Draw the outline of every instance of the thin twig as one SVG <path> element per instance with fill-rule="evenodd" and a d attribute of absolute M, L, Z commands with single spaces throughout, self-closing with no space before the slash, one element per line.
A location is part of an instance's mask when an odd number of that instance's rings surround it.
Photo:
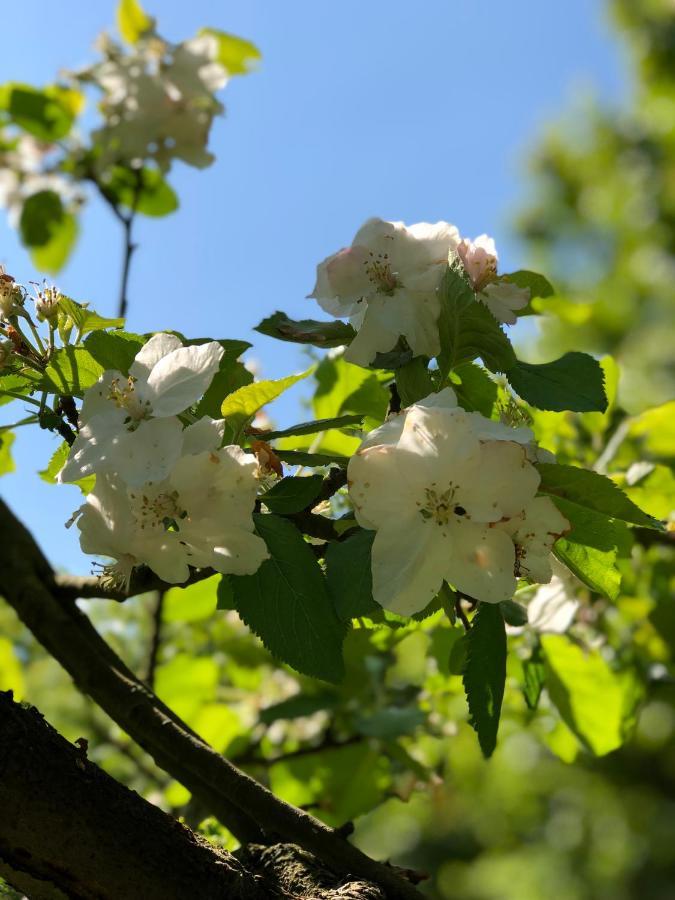
<path fill-rule="evenodd" d="M 152 615 L 152 632 L 148 663 L 147 667 L 146 682 L 150 688 L 154 690 L 155 677 L 162 637 L 163 617 L 163 613 L 165 594 L 164 589 L 157 592 L 156 600 Z"/>

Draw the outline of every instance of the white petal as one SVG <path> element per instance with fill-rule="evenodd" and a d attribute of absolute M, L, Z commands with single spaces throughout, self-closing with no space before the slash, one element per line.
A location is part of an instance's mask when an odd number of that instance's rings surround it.
<path fill-rule="evenodd" d="M 568 586 L 564 580 L 554 575 L 550 583 L 539 588 L 527 608 L 529 625 L 541 632 L 564 633 L 571 625 L 579 605 L 578 601 L 568 591 Z"/>
<path fill-rule="evenodd" d="M 400 328 L 400 319 L 397 315 L 396 304 L 396 298 L 382 295 L 373 295 L 369 301 L 364 314 L 363 322 L 355 337 L 345 352 L 344 359 L 356 365 L 367 366 L 374 361 L 378 353 L 386 353 L 392 350 L 397 343 L 402 332 Z"/>
<path fill-rule="evenodd" d="M 460 591 L 473 598 L 487 603 L 498 603 L 512 598 L 516 588 L 516 579 L 514 575 L 515 557 L 515 548 L 507 534 L 497 529 L 468 522 L 463 522 L 452 528 L 452 539 L 451 552 L 447 557 L 445 579 Z"/>
<path fill-rule="evenodd" d="M 112 443 L 108 452 L 108 465 L 115 470 L 129 486 L 139 486 L 148 482 L 157 482 L 165 479 L 180 456 L 182 444 L 182 427 L 179 419 L 173 418 L 144 420 L 134 432 L 123 431 L 118 434 Z"/>
<path fill-rule="evenodd" d="M 80 423 L 85 424 L 94 416 L 107 411 L 111 409 L 112 404 L 109 398 L 112 382 L 115 380 L 122 382 L 126 381 L 125 377 L 117 370 L 107 370 L 101 374 L 97 382 L 93 385 L 84 393 L 82 405 L 79 416 Z"/>
<path fill-rule="evenodd" d="M 177 349 L 160 359 L 148 375 L 146 397 L 150 402 L 155 416 L 171 416 L 180 413 L 199 400 L 210 384 L 218 369 L 224 350 L 216 341 L 197 346 L 194 345 Z"/>
<path fill-rule="evenodd" d="M 400 615 L 410 615 L 423 609 L 431 602 L 441 588 L 447 567 L 446 544 L 437 525 L 429 521 L 408 518 L 395 520 L 378 530 L 372 550 L 373 599 L 381 606 Z"/>
<path fill-rule="evenodd" d="M 473 479 L 463 478 L 457 490 L 456 501 L 466 509 L 472 521 L 487 523 L 518 515 L 533 499 L 540 482 L 540 475 L 527 459 L 523 445 L 505 441 L 481 443 L 478 477 Z"/>
<path fill-rule="evenodd" d="M 517 285 L 506 282 L 495 282 L 485 286 L 478 297 L 488 308 L 494 317 L 500 322 L 507 324 L 516 324 L 517 317 L 514 311 L 525 307 L 529 301 L 530 289 L 521 289 Z"/>
<path fill-rule="evenodd" d="M 152 369 L 159 361 L 170 353 L 182 347 L 182 343 L 177 336 L 166 333 L 157 333 L 141 348 L 129 370 L 130 375 L 145 383 Z"/>
<path fill-rule="evenodd" d="M 418 401 L 416 405 L 428 408 L 438 407 L 448 409 L 458 409 L 457 397 L 455 392 L 451 387 L 446 387 L 437 393 L 433 393 Z"/>
<path fill-rule="evenodd" d="M 504 423 L 489 419 L 477 412 L 468 413 L 471 420 L 474 433 L 480 441 L 511 441 L 526 445 L 534 441 L 533 431 L 527 427 L 513 427 Z"/>
<path fill-rule="evenodd" d="M 173 584 L 179 584 L 185 582 L 190 574 L 187 551 L 178 541 L 178 536 L 171 532 L 165 532 L 142 547 L 140 551 L 142 561 L 152 569 L 163 581 Z"/>
<path fill-rule="evenodd" d="M 184 429 L 183 434 L 183 455 L 196 454 L 209 451 L 217 450 L 222 443 L 225 429 L 225 419 L 216 420 L 204 415 L 200 420 Z"/>
<path fill-rule="evenodd" d="M 105 411 L 95 415 L 82 426 L 70 450 L 66 463 L 57 476 L 59 482 L 66 483 L 76 481 L 91 474 L 111 470 L 110 455 L 116 442 L 124 431 L 124 422 L 127 417 L 126 412 L 107 403 Z"/>
<path fill-rule="evenodd" d="M 202 567 L 208 566 L 224 574 L 247 575 L 254 574 L 265 559 L 270 558 L 266 543 L 257 535 L 241 529 L 217 534 L 217 544 L 212 541 L 197 543 L 191 533 L 188 550 L 192 558 L 193 564 Z"/>

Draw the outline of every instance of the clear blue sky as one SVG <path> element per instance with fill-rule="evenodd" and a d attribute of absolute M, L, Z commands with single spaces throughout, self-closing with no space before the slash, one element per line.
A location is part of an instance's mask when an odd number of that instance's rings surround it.
<path fill-rule="evenodd" d="M 141 221 L 131 283 L 129 330 L 177 329 L 191 336 L 234 337 L 251 340 L 266 377 L 277 377 L 298 369 L 302 361 L 296 348 L 251 333 L 251 327 L 277 307 L 296 317 L 317 314 L 305 295 L 312 289 L 316 262 L 350 241 L 359 224 L 371 214 L 407 222 L 449 220 L 470 236 L 486 231 L 495 237 L 506 269 L 523 265 L 509 231 L 509 214 L 524 192 L 524 153 L 541 128 L 581 92 L 591 87 L 606 100 L 619 101 L 627 89 L 622 50 L 609 26 L 602 0 L 569 0 L 565 3 L 539 3 L 532 0 L 430 0 L 415 3 L 393 0 L 324 2 L 259 0 L 143 0 L 165 36 L 180 41 L 207 24 L 249 38 L 260 46 L 264 60 L 258 73 L 231 81 L 223 95 L 228 117 L 216 123 L 211 144 L 218 161 L 204 172 L 177 165 L 170 178 L 181 198 L 181 210 L 166 219 Z M 24 0 L 3 7 L 3 50 L 0 59 L 0 81 L 50 82 L 58 69 L 87 63 L 95 34 L 114 24 L 114 4 L 103 0 Z M 35 475 L 59 441 L 53 436 L 23 429 L 15 444 L 17 472 L 0 480 L 1 494 L 35 532 L 53 563 L 85 573 L 91 564 L 79 551 L 76 529 L 65 531 L 63 524 L 79 501 L 77 488 L 45 486 Z M 86 209 L 79 246 L 57 283 L 63 291 L 107 314 L 115 312 L 122 236 L 106 209 L 95 200 Z M 36 279 L 36 272 L 2 217 L 0 258 L 20 281 Z M 301 388 L 277 407 L 277 420 L 290 424 Z M 15 403 L 0 412 L 19 418 L 22 410 Z"/>

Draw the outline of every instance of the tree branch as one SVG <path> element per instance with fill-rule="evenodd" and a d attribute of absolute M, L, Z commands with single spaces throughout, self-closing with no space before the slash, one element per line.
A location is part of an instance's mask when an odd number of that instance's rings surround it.
<path fill-rule="evenodd" d="M 158 764 L 206 802 L 220 820 L 244 842 L 256 841 L 252 832 L 264 829 L 268 844 L 273 836 L 298 844 L 315 855 L 336 872 L 351 873 L 381 886 L 391 900 L 419 900 L 419 893 L 390 867 L 371 859 L 346 841 L 342 836 L 307 813 L 286 803 L 223 758 L 197 736 L 132 673 L 102 639 L 76 604 L 60 600 L 51 568 L 30 534 L 0 500 L 0 591 L 34 635 L 71 675 L 80 689 L 91 696 Z"/>
<path fill-rule="evenodd" d="M 263 900 L 267 895 L 257 879 L 230 854 L 218 851 L 157 808 L 111 778 L 50 727 L 36 711 L 14 703 L 10 693 L 0 693 L 0 871 L 10 882 L 33 898 L 75 898 L 79 900 L 179 900 L 191 896 Z"/>

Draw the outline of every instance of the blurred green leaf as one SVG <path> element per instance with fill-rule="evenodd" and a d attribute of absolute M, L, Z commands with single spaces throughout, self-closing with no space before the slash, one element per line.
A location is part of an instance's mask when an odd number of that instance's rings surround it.
<path fill-rule="evenodd" d="M 131 169 L 124 166 L 114 166 L 102 177 L 101 182 L 106 195 L 116 204 L 150 217 L 162 217 L 175 211 L 179 205 L 178 197 L 159 170 L 146 167 L 138 170 Z"/>
<path fill-rule="evenodd" d="M 75 118 L 81 110 L 84 103 L 84 95 L 75 89 L 52 85 L 39 89 L 30 85 L 15 83 L 6 83 L 0 87 L 0 108 L 4 109 L 13 123 L 40 140 L 50 143 L 62 139 L 70 132 Z"/>
<path fill-rule="evenodd" d="M 519 270 L 514 272 L 505 274 L 499 277 L 499 281 L 511 282 L 521 288 L 528 289 L 530 293 L 529 300 L 527 306 L 517 312 L 518 317 L 535 314 L 539 311 L 536 304 L 533 306 L 532 301 L 537 298 L 545 298 L 555 295 L 555 290 L 548 280 L 543 275 L 527 270 Z"/>
<path fill-rule="evenodd" d="M 542 641 L 546 663 L 546 685 L 548 693 L 565 723 L 588 750 L 597 755 L 607 754 L 623 744 L 634 725 L 636 708 L 641 696 L 641 687 L 633 673 L 613 671 L 598 650 L 582 649 L 564 636 L 544 635 Z"/>
<path fill-rule="evenodd" d="M 147 32 L 154 28 L 154 20 L 146 14 L 138 0 L 119 0 L 116 13 L 117 26 L 121 36 L 128 43 L 133 45 Z"/>
<path fill-rule="evenodd" d="M 507 624 L 515 627 L 519 627 L 527 624 L 528 620 L 528 616 L 527 609 L 520 604 L 512 600 L 509 600 L 500 602 L 499 606 L 504 620 Z"/>
<path fill-rule="evenodd" d="M 186 587 L 174 587 L 167 590 L 164 596 L 163 613 L 163 621 L 168 623 L 177 622 L 195 622 L 210 618 L 216 613 L 218 590 L 222 576 L 218 574 Z"/>
<path fill-rule="evenodd" d="M 302 673 L 331 682 L 338 682 L 343 676 L 342 645 L 346 629 L 335 613 L 321 569 L 312 551 L 293 524 L 276 516 L 256 514 L 255 519 L 257 531 L 267 544 L 270 556 L 253 576 L 230 576 L 237 611 L 243 620 L 262 640 L 271 653 Z"/>
<path fill-rule="evenodd" d="M 472 621 L 472 626 L 468 633 L 468 651 L 463 676 L 463 681 L 469 707 L 470 723 L 476 731 L 481 749 L 487 759 L 495 750 L 506 676 L 506 636 L 504 622 L 499 606 L 495 604 L 481 603 Z"/>
<path fill-rule="evenodd" d="M 570 410 L 580 412 L 595 411 L 604 412 L 607 407 L 607 398 L 605 394 L 603 370 L 597 360 L 587 354 L 573 351 L 567 353 L 558 360 L 542 364 L 532 364 L 518 361 L 505 372 L 510 384 L 523 400 L 540 409 L 554 411 Z"/>
<path fill-rule="evenodd" d="M 216 38 L 218 45 L 217 61 L 225 68 L 230 75 L 241 75 L 249 73 L 261 59 L 261 53 L 252 42 L 228 33 L 212 28 L 203 28 L 199 30 L 200 35 L 206 34 Z"/>
<path fill-rule="evenodd" d="M 41 246 L 37 246 L 30 249 L 30 254 L 33 264 L 38 270 L 54 275 L 61 271 L 68 260 L 77 240 L 79 231 L 77 219 L 70 213 L 66 212 L 47 243 Z"/>
<path fill-rule="evenodd" d="M 56 273 L 63 267 L 76 241 L 78 229 L 75 217 L 65 210 L 60 196 L 55 191 L 45 190 L 29 195 L 23 203 L 19 225 L 21 240 L 29 249 L 36 267 L 43 271 Z"/>
<path fill-rule="evenodd" d="M 15 439 L 15 435 L 9 431 L 2 431 L 0 434 L 0 476 L 11 473 L 15 470 L 15 464 L 12 456 L 11 449 Z"/>
<path fill-rule="evenodd" d="M 541 695 L 546 679 L 546 672 L 545 663 L 541 651 L 539 643 L 534 649 L 529 659 L 522 660 L 522 674 L 523 676 L 521 686 L 524 698 L 529 709 L 536 710 L 538 706 Z"/>

